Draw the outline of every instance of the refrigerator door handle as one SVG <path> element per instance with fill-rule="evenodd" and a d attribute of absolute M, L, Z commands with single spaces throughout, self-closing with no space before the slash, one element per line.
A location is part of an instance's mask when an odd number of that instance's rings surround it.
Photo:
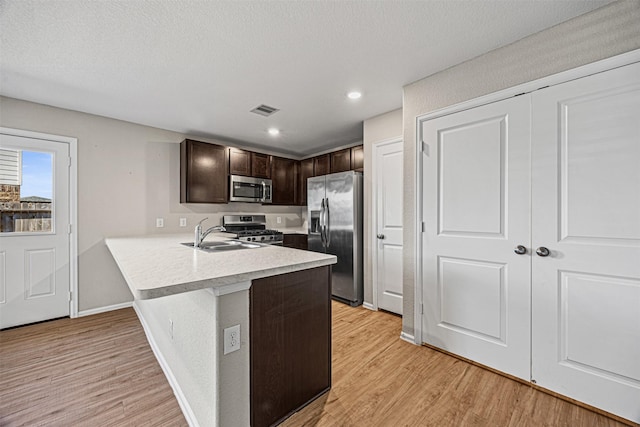
<path fill-rule="evenodd" d="M 325 238 L 326 242 L 326 246 L 327 248 L 330 246 L 331 240 L 330 217 L 329 200 L 327 197 L 325 206 L 326 218 L 325 225 L 326 223 L 326 234 Z"/>
<path fill-rule="evenodd" d="M 323 249 L 325 247 L 324 238 L 324 234 L 323 230 L 324 226 L 324 197 L 321 202 L 321 206 L 319 220 L 319 231 L 322 245 Z"/>

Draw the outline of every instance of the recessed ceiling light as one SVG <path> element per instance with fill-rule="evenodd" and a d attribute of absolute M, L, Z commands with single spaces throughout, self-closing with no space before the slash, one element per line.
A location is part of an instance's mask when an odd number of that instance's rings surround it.
<path fill-rule="evenodd" d="M 268 133 L 273 136 L 275 136 L 279 134 L 280 132 L 280 130 L 276 128 L 270 128 L 269 130 L 268 128 Z"/>
<path fill-rule="evenodd" d="M 362 95 L 362 93 L 357 91 L 352 91 L 347 94 L 348 98 L 355 100 L 355 99 L 359 99 Z"/>

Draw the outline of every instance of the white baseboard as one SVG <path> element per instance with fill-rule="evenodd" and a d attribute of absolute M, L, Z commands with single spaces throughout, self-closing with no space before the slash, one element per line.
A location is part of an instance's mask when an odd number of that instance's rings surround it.
<path fill-rule="evenodd" d="M 149 327 L 137 306 L 133 302 L 133 307 L 143 327 L 146 336 L 152 350 L 170 385 L 186 420 L 190 427 L 199 427 L 197 420 L 173 373 L 170 368 L 159 349 Z"/>
<path fill-rule="evenodd" d="M 374 311 L 378 311 L 377 310 L 373 305 L 373 304 L 367 302 L 363 302 L 363 307 L 370 310 Z"/>
<path fill-rule="evenodd" d="M 417 345 L 415 341 L 414 335 L 406 333 L 405 331 L 401 332 L 400 339 L 407 342 L 412 344 Z"/>
<path fill-rule="evenodd" d="M 100 307 L 87 310 L 83 310 L 78 312 L 77 317 L 87 316 L 107 312 L 124 308 L 128 308 L 132 307 L 133 303 L 131 302 L 124 302 L 126 303 L 121 303 L 108 306 Z"/>

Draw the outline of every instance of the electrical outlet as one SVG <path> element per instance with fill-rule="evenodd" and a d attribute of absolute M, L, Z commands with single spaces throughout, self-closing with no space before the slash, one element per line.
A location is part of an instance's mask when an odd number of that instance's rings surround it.
<path fill-rule="evenodd" d="M 231 327 L 224 329 L 224 347 L 223 351 L 224 355 L 231 353 L 240 349 L 240 344 L 241 340 L 240 333 L 240 325 L 236 325 Z"/>
<path fill-rule="evenodd" d="M 156 226 L 157 228 L 161 228 L 164 227 L 164 222 L 163 218 L 156 218 Z"/>
<path fill-rule="evenodd" d="M 282 223 L 282 219 L 279 215 L 277 218 L 277 223 L 280 224 Z"/>
<path fill-rule="evenodd" d="M 171 339 L 172 341 L 173 339 L 173 330 L 174 324 L 172 319 L 169 319 L 169 335 Z"/>
<path fill-rule="evenodd" d="M 186 227 L 187 225 L 187 219 L 185 218 L 180 218 L 179 221 L 179 226 L 182 227 Z"/>

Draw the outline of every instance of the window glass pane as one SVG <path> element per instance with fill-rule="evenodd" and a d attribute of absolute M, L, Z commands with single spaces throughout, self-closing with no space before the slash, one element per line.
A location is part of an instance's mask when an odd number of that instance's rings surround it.
<path fill-rule="evenodd" d="M 13 149 L 0 147 L 0 232 L 52 232 L 53 160 L 53 153 L 48 153 Z"/>

